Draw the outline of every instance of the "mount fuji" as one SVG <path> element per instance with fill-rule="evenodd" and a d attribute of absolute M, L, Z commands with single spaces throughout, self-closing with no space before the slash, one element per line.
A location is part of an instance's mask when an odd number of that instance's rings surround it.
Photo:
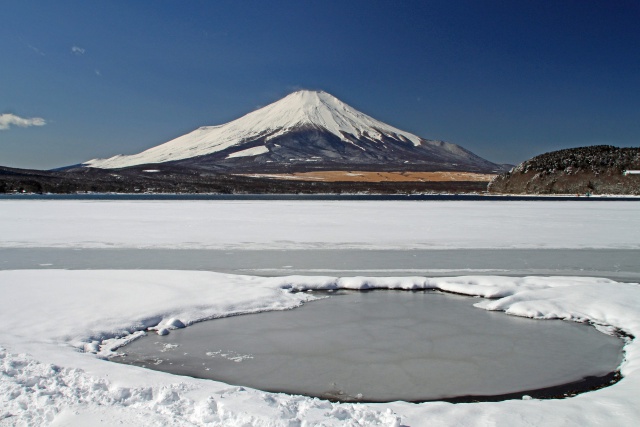
<path fill-rule="evenodd" d="M 216 126 L 205 126 L 165 143 L 132 155 L 119 155 L 105 159 L 94 159 L 79 165 L 87 168 L 118 169 L 141 165 L 164 164 L 172 167 L 230 173 L 265 172 L 299 172 L 325 170 L 418 171 L 461 171 L 495 173 L 503 171 L 503 166 L 488 161 L 457 145 L 442 141 L 428 140 L 386 124 L 358 111 L 326 92 L 302 90 L 290 94 L 282 99 L 228 123 Z"/>

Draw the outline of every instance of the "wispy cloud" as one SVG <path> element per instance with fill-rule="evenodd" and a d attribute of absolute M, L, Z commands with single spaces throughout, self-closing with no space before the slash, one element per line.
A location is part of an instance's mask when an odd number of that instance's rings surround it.
<path fill-rule="evenodd" d="M 46 121 L 42 118 L 24 118 L 17 116 L 13 114 L 0 114 L 0 130 L 6 130 L 10 128 L 10 126 L 28 127 L 35 126 L 42 126 L 46 124 Z"/>
<path fill-rule="evenodd" d="M 97 77 L 98 76 L 102 76 L 102 75 L 99 69 L 95 69 L 94 71 Z"/>
<path fill-rule="evenodd" d="M 36 47 L 30 44 L 27 44 L 28 47 L 33 51 L 38 54 L 42 56 L 45 56 L 45 53 Z"/>
<path fill-rule="evenodd" d="M 76 55 L 84 55 L 86 51 L 85 49 L 75 45 L 71 47 L 71 52 Z"/>

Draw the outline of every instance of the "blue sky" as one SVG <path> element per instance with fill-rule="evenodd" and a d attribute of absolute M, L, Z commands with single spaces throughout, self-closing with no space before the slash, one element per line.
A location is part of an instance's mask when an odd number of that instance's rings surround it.
<path fill-rule="evenodd" d="M 202 126 L 225 123 L 301 88 L 322 89 L 375 118 L 421 136 L 455 142 L 494 162 L 518 163 L 539 153 L 561 148 L 604 143 L 622 146 L 640 146 L 640 0 L 440 1 L 191 1 L 187 0 L 91 1 L 22 1 L 3 1 L 0 16 L 0 116 L 0 165 L 30 168 L 51 168 L 77 163 L 96 157 L 136 153 Z M 44 123 L 17 120 L 43 118 Z"/>

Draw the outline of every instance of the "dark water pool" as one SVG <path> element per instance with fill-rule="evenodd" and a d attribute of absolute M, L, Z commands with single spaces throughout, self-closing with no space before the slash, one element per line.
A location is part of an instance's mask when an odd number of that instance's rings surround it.
<path fill-rule="evenodd" d="M 112 360 L 176 374 L 212 379 L 268 391 L 301 394 L 345 401 L 422 401 L 455 398 L 461 396 L 495 396 L 546 388 L 574 382 L 590 376 L 602 376 L 615 371 L 621 361 L 623 342 L 618 338 L 606 335 L 587 325 L 557 320 L 531 320 L 483 310 L 471 306 L 480 299 L 432 292 L 372 291 L 368 292 L 341 292 L 292 310 L 231 317 L 199 323 L 165 336 L 148 335 L 121 349 L 126 355 Z"/>

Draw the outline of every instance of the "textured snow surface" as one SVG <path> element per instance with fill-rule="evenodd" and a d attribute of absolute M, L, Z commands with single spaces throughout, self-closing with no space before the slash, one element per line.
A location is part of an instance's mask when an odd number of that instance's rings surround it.
<path fill-rule="evenodd" d="M 620 369 L 625 378 L 610 387 L 563 400 L 515 400 L 496 403 L 453 404 L 441 403 L 338 404 L 307 397 L 271 393 L 116 364 L 99 359 L 150 326 L 165 327 L 187 326 L 198 320 L 254 311 L 292 308 L 313 297 L 293 290 L 349 288 L 437 289 L 490 298 L 475 305 L 480 309 L 501 310 L 509 314 L 545 319 L 588 320 L 604 327 L 616 327 L 636 336 L 640 333 L 640 286 L 593 278 L 551 277 L 463 277 L 441 278 L 409 277 L 384 278 L 288 277 L 264 278 L 204 272 L 164 271 L 101 271 L 27 270 L 19 271 L 0 271 L 0 384 L 0 425 L 112 425 L 327 426 L 448 426 L 452 425 L 557 426 L 631 426 L 640 423 L 640 345 L 634 340 L 626 344 L 626 358 Z"/>
<path fill-rule="evenodd" d="M 258 147 L 254 147 L 239 151 L 231 154 L 227 156 L 227 158 L 248 157 L 263 154 L 269 152 L 269 149 L 265 146 L 256 146 Z"/>
<path fill-rule="evenodd" d="M 357 138 L 363 137 L 375 141 L 380 141 L 384 136 L 402 141 L 409 141 L 415 145 L 429 142 L 417 136 L 386 124 L 356 110 L 326 92 L 302 90 L 293 93 L 280 100 L 226 124 L 217 126 L 206 126 L 163 144 L 134 155 L 120 155 L 105 159 L 93 159 L 83 164 L 87 166 L 101 168 L 116 168 L 148 163 L 158 163 L 194 157 L 213 153 L 264 137 L 268 140 L 284 134 L 293 129 L 308 126 L 326 130 L 342 139 L 346 143 L 351 143 L 344 133 Z M 445 148 L 456 151 L 457 145 L 443 143 Z M 266 153 L 262 151 L 244 155 L 256 155 Z"/>
<path fill-rule="evenodd" d="M 571 202 L 431 201 L 427 202 L 413 201 L 175 201 L 88 201 L 6 200 L 0 202 L 0 247 L 193 248 L 283 249 L 320 248 L 444 249 L 465 248 L 640 248 L 640 202 Z"/>

